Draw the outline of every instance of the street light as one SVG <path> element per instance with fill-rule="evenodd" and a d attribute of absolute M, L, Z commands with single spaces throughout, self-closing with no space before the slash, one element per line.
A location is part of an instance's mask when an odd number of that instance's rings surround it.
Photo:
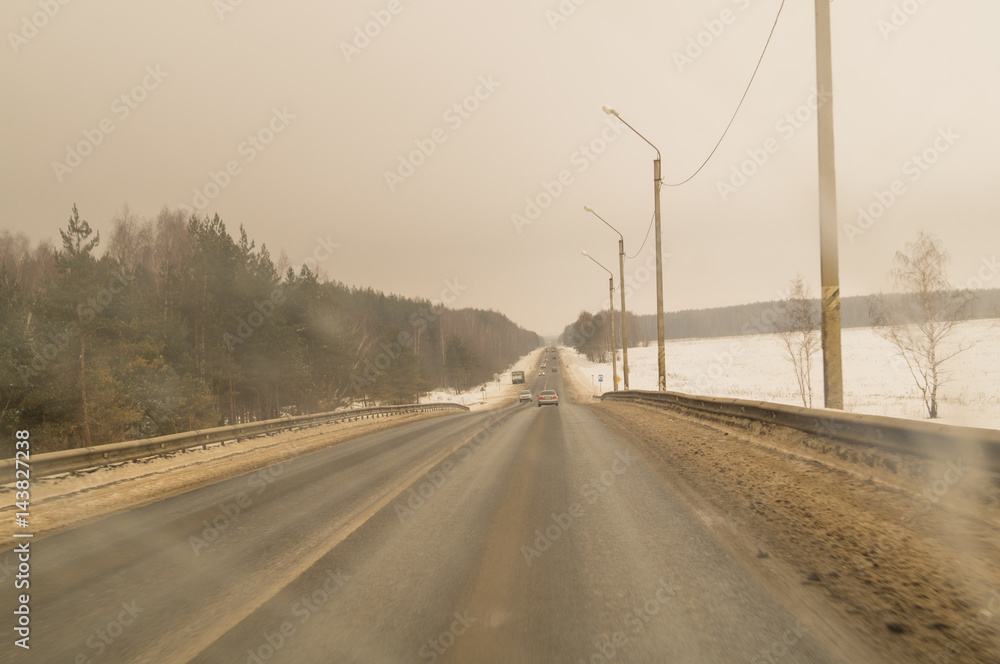
<path fill-rule="evenodd" d="M 603 110 L 606 114 L 613 115 L 618 119 L 656 151 L 656 157 L 653 164 L 654 184 L 655 249 L 657 268 L 656 282 L 657 300 L 658 367 L 658 391 L 666 391 L 664 314 L 663 309 L 663 289 L 660 204 L 661 174 L 660 175 L 661 157 L 660 150 L 624 120 L 615 109 L 604 106 Z"/>
<path fill-rule="evenodd" d="M 612 361 L 613 369 L 613 381 L 614 391 L 618 391 L 618 380 L 616 356 L 614 318 L 613 303 L 613 274 L 604 266 L 585 251 L 580 253 L 591 260 L 609 274 L 609 299 L 611 330 Z"/>
<path fill-rule="evenodd" d="M 623 235 L 614 227 L 588 206 L 584 206 L 585 211 L 592 213 L 606 225 L 619 235 L 620 282 L 621 300 L 621 321 L 623 356 L 623 373 L 624 389 L 629 391 L 629 372 L 627 354 L 627 334 L 626 313 L 625 290 L 623 286 L 625 282 L 624 263 L 625 257 L 623 239 Z"/>

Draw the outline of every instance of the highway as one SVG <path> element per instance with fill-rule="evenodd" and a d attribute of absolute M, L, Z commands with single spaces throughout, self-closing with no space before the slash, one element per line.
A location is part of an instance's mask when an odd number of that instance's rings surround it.
<path fill-rule="evenodd" d="M 670 662 L 675 664 L 733 662 L 829 663 L 862 661 L 833 623 L 819 619 L 770 586 L 720 539 L 680 494 L 584 405 L 571 403 L 559 373 L 530 377 L 527 388 L 557 390 L 560 406 L 515 405 L 496 410 L 442 416 L 370 435 L 33 542 L 31 652 L 5 646 L 5 662 L 197 662 L 201 663 L 418 662 Z M 4 615 L 11 615 L 13 596 L 2 595 Z"/>

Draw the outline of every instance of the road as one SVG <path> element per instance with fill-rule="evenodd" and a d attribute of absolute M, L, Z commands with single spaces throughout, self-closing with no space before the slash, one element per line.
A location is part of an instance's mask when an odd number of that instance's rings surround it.
<path fill-rule="evenodd" d="M 705 525 L 691 506 L 583 405 L 570 403 L 558 373 L 530 379 L 534 394 L 545 387 L 559 391 L 560 406 L 515 405 L 497 411 L 449 415 L 366 436 L 262 471 L 209 486 L 33 542 L 31 652 L 2 644 L 4 662 L 289 662 L 674 662 L 848 662 L 853 656 L 812 624 L 801 609 L 771 589 Z M 5 588 L 0 609 L 11 617 L 14 596 Z"/>

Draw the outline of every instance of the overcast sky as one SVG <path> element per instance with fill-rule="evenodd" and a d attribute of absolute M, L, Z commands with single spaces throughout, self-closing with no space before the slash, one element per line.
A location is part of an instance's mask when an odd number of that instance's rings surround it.
<path fill-rule="evenodd" d="M 461 292 L 453 305 L 496 309 L 537 333 L 556 334 L 583 309 L 595 310 L 607 300 L 607 275 L 579 254 L 584 248 L 617 273 L 617 236 L 582 208 L 588 205 L 623 232 L 629 255 L 640 250 L 653 210 L 652 149 L 632 132 L 609 125 L 601 105 L 612 106 L 662 151 L 665 182 L 684 180 L 703 162 L 735 110 L 774 21 L 781 0 L 648 1 L 556 0 L 463 1 L 174 0 L 170 2 L 9 0 L 0 12 L 7 43 L 2 66 L 0 228 L 54 240 L 74 205 L 101 234 L 124 203 L 142 217 L 153 217 L 164 205 L 220 215 L 234 234 L 240 224 L 276 258 L 283 249 L 295 265 L 314 253 L 319 238 L 340 246 L 322 267 L 331 279 L 434 300 L 450 287 Z M 842 293 L 853 296 L 883 289 L 893 253 L 923 229 L 938 235 L 952 255 L 951 278 L 963 286 L 981 270 L 987 287 L 1000 286 L 990 262 L 1000 247 L 997 155 L 1000 151 L 1000 4 L 993 0 L 837 0 L 833 5 L 834 94 Z M 798 271 L 819 291 L 813 0 L 788 0 L 748 98 L 717 153 L 692 182 L 662 192 L 666 310 L 701 308 L 772 299 Z M 634 293 L 628 307 L 639 313 L 653 313 L 656 289 L 650 276 Z M 638 285 L 651 267 L 652 241 L 625 267 Z M 858 224 L 858 207 L 872 208 L 872 220 Z"/>

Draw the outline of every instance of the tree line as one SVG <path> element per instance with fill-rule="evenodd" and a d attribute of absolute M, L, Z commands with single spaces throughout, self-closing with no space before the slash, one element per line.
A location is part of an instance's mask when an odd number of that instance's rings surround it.
<path fill-rule="evenodd" d="M 664 313 L 665 339 L 710 338 L 775 332 L 773 312 L 784 308 L 786 299 L 730 306 Z M 899 311 L 907 322 L 919 322 L 923 314 L 920 300 L 915 293 L 888 293 L 879 296 L 878 306 L 872 296 L 849 296 L 841 299 L 842 328 L 874 327 L 879 324 L 881 309 L 887 306 Z M 606 310 L 598 313 L 581 312 L 576 321 L 566 326 L 560 339 L 570 347 L 580 343 L 579 353 L 602 352 L 610 359 L 610 342 L 605 324 L 610 313 Z M 964 319 L 985 319 L 1000 318 L 1000 289 L 977 290 L 957 289 L 966 305 L 963 314 Z M 645 346 L 656 343 L 657 336 L 655 314 L 634 314 L 627 312 L 629 346 Z M 819 299 L 811 298 L 806 305 L 815 315 L 817 330 L 820 307 Z M 616 309 L 615 320 L 617 347 L 621 345 L 620 313 Z M 585 334 L 588 323 L 592 323 L 600 331 L 595 334 Z"/>
<path fill-rule="evenodd" d="M 113 220 L 107 246 L 74 207 L 57 246 L 45 241 L 33 245 L 26 236 L 0 232 L 0 430 L 30 429 L 39 451 L 86 446 L 300 413 L 319 412 L 355 403 L 408 404 L 435 387 L 463 390 L 485 382 L 542 343 L 541 338 L 494 311 L 448 308 L 440 304 L 350 286 L 323 276 L 316 262 L 294 269 L 283 256 L 275 262 L 264 245 L 258 247 L 241 226 L 235 239 L 218 215 L 204 218 L 165 208 L 154 219 L 142 220 L 124 208 Z"/>

